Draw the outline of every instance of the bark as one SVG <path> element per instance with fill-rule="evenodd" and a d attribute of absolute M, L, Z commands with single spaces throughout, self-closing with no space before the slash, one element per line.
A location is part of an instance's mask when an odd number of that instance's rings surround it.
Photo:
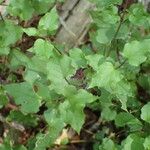
<path fill-rule="evenodd" d="M 5 0 L 3 4 L 4 5 L 0 5 L 0 12 L 2 16 L 3 14 L 3 17 L 6 13 L 6 5 L 10 4 L 9 3 L 9 0 Z"/>
<path fill-rule="evenodd" d="M 94 5 L 87 0 L 67 0 L 65 4 L 63 6 L 63 11 L 60 16 L 60 21 L 61 25 L 56 36 L 55 41 L 60 44 L 66 44 L 64 45 L 68 48 L 71 48 L 75 46 L 78 46 L 84 37 L 87 32 L 88 28 L 88 27 L 91 22 L 92 21 L 88 12 L 89 10 L 94 8 Z"/>

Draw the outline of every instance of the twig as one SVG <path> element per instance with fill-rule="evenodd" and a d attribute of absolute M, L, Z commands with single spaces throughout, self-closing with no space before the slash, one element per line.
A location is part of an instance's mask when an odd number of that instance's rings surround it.
<path fill-rule="evenodd" d="M 18 110 L 18 107 L 12 104 L 8 103 L 6 106 L 6 108 L 9 108 L 13 110 Z"/>
<path fill-rule="evenodd" d="M 91 140 L 89 141 L 85 140 L 73 140 L 69 143 L 73 144 L 82 143 L 89 143 L 93 141 Z"/>
<path fill-rule="evenodd" d="M 94 133 L 86 129 L 83 129 L 85 132 L 91 135 L 94 135 Z"/>

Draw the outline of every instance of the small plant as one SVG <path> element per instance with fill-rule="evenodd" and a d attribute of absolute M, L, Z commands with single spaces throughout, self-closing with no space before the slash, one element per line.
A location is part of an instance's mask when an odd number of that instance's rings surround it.
<path fill-rule="evenodd" d="M 0 109 L 5 110 L 9 105 L 9 111 L 5 115 L 5 119 L 1 119 L 9 128 L 8 132 L 3 139 L 0 149 L 5 150 L 44 150 L 53 146 L 62 129 L 69 125 L 79 134 L 85 122 L 85 115 L 84 111 L 85 107 L 98 111 L 101 115 L 99 117 L 102 123 L 100 129 L 95 133 L 93 145 L 93 149 L 98 150 L 150 150 L 150 91 L 150 38 L 149 34 L 150 30 L 150 16 L 146 11 L 141 3 L 129 3 L 129 0 L 122 2 L 122 0 L 89 0 L 96 4 L 96 8 L 89 12 L 93 20 L 89 32 L 89 37 L 90 45 L 85 44 L 78 48 L 72 48 L 67 53 L 63 47 L 54 42 L 54 36 L 59 26 L 59 18 L 55 4 L 59 2 L 54 0 L 45 0 L 41 1 L 35 0 L 11 0 L 7 8 L 7 15 L 1 18 L 0 23 L 0 80 L 1 84 L 0 89 Z M 14 136 L 14 132 L 11 134 L 14 122 L 23 126 L 23 129 L 18 127 L 21 131 L 34 129 L 34 135 L 28 135 L 26 141 L 16 142 Z M 40 122 L 44 122 L 44 128 L 39 127 Z M 109 123 L 113 127 L 108 127 Z M 96 95 L 93 91 L 97 91 Z M 37 23 L 34 18 L 37 18 Z"/>

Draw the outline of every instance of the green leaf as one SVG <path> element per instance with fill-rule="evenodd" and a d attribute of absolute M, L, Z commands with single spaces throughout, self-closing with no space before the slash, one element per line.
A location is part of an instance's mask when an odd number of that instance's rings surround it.
<path fill-rule="evenodd" d="M 117 4 L 121 4 L 122 2 L 122 0 L 104 0 L 106 1 L 100 0 L 90 0 L 91 2 L 95 2 L 101 6 L 106 7 L 108 7 L 110 5 Z"/>
<path fill-rule="evenodd" d="M 17 105 L 21 105 L 21 111 L 24 113 L 35 113 L 39 111 L 39 106 L 40 108 L 41 102 L 40 97 L 34 92 L 33 88 L 30 84 L 26 82 L 21 82 L 23 83 L 17 83 L 5 85 L 4 87 L 8 93 L 9 94 L 14 97 L 14 100 Z"/>
<path fill-rule="evenodd" d="M 10 141 L 7 140 L 7 137 L 5 138 L 5 141 L 2 143 L 0 144 L 0 148 L 1 150 L 13 150 L 13 148 L 11 147 L 11 144 Z M 7 141 L 6 141 L 7 140 Z"/>
<path fill-rule="evenodd" d="M 146 150 L 150 150 L 150 136 L 148 136 L 147 138 L 146 136 L 144 143 L 143 142 L 144 147 Z"/>
<path fill-rule="evenodd" d="M 118 27 L 116 26 L 120 19 L 120 17 L 118 15 L 118 8 L 116 6 L 112 5 L 104 9 L 100 7 L 96 12 L 96 9 L 93 13 L 92 11 L 91 14 L 95 24 L 100 28 L 97 29 L 104 29 L 104 28 L 111 31 L 111 36 L 114 31 L 114 29 L 112 28 L 116 27 L 114 28 Z M 108 33 L 107 35 L 109 36 Z"/>
<path fill-rule="evenodd" d="M 58 111 L 57 109 L 48 109 L 48 110 L 44 112 L 44 116 L 46 121 L 50 127 L 57 127 L 59 124 L 61 127 L 61 128 L 65 125 L 64 122 L 64 120 L 60 117 L 61 115 Z"/>
<path fill-rule="evenodd" d="M 115 34 L 115 32 L 116 32 L 114 27 L 109 27 L 111 28 L 99 28 L 101 29 L 97 30 L 97 34 L 96 38 L 97 42 L 101 43 L 102 44 L 110 44 L 112 39 L 113 39 L 113 38 Z"/>
<path fill-rule="evenodd" d="M 84 106 L 88 103 L 91 103 L 95 101 L 98 97 L 93 95 L 85 90 L 84 89 L 80 89 L 78 90 L 73 86 L 69 86 L 71 87 L 66 88 L 66 92 L 67 91 L 69 92 L 65 94 L 67 95 L 65 95 L 67 99 L 71 104 L 72 106 L 77 107 L 86 107 Z"/>
<path fill-rule="evenodd" d="M 54 46 L 49 42 L 42 39 L 37 39 L 35 42 L 33 47 L 28 50 L 28 51 L 33 52 L 40 58 L 42 59 L 46 59 L 50 58 L 53 54 L 53 52 Z"/>
<path fill-rule="evenodd" d="M 13 67 L 13 69 L 18 67 L 21 66 L 28 66 L 28 63 L 30 63 L 30 59 L 25 55 L 23 55 L 25 54 L 16 49 L 13 49 L 13 50 L 10 55 L 11 55 L 11 60 L 10 65 L 12 69 Z"/>
<path fill-rule="evenodd" d="M 113 105 L 111 100 L 112 100 L 113 97 L 112 94 L 111 94 L 106 90 L 102 88 L 101 90 L 101 94 L 99 99 L 102 107 L 103 108 L 107 107 L 107 108 Z"/>
<path fill-rule="evenodd" d="M 56 98 L 53 98 L 53 94 L 55 97 L 55 92 L 54 91 L 50 91 L 48 86 L 46 85 L 48 84 L 45 84 L 39 81 L 40 82 L 36 82 L 36 86 L 38 90 L 37 93 L 37 94 L 42 97 L 42 99 L 49 102 L 49 100 L 54 99 Z"/>
<path fill-rule="evenodd" d="M 86 64 L 85 56 L 81 49 L 77 48 L 72 48 L 74 49 L 69 50 L 69 55 L 71 58 L 73 62 L 75 67 L 77 68 L 84 67 Z"/>
<path fill-rule="evenodd" d="M 32 7 L 32 3 L 31 1 L 21 0 L 22 1 L 18 0 L 11 0 L 9 5 L 8 8 L 8 12 L 13 16 L 18 16 L 23 20 L 27 20 L 31 18 L 34 11 L 34 8 Z"/>
<path fill-rule="evenodd" d="M 141 74 L 138 79 L 138 84 L 141 86 L 149 93 L 150 87 L 150 78 L 149 74 Z"/>
<path fill-rule="evenodd" d="M 43 134 L 42 134 L 37 135 L 36 139 L 37 138 L 36 144 L 34 150 L 41 150 L 45 149 L 51 145 L 53 145 L 60 132 L 64 126 L 65 125 L 59 113 L 56 109 L 48 109 L 48 110 L 44 112 L 44 115 L 45 119 L 49 126 L 49 129 L 47 133 Z"/>
<path fill-rule="evenodd" d="M 87 104 L 93 102 L 98 98 L 89 93 L 84 90 L 80 90 L 78 91 L 77 92 L 77 93 L 72 94 L 70 90 L 70 94 L 67 97 L 65 102 L 61 104 L 59 108 L 61 116 L 66 124 L 69 124 L 79 133 L 81 129 L 85 119 L 85 116 L 83 110 L 86 105 Z M 76 118 L 77 119 L 72 119 L 72 118 Z"/>
<path fill-rule="evenodd" d="M 126 150 L 144 150 L 144 146 L 143 145 L 144 139 L 138 135 L 136 134 L 132 134 L 128 136 L 122 144 L 123 144 L 123 148 L 121 149 Z"/>
<path fill-rule="evenodd" d="M 69 86 L 68 84 L 67 77 L 70 76 L 70 77 L 75 73 L 75 69 L 72 65 L 72 61 L 71 60 L 68 56 L 64 55 L 59 58 L 55 58 L 50 60 L 47 65 L 48 78 L 51 82 L 50 88 L 51 90 L 53 89 L 59 94 L 64 94 L 65 92 L 65 88 Z"/>
<path fill-rule="evenodd" d="M 9 101 L 4 90 L 0 87 L 0 109 L 5 106 L 8 102 Z"/>
<path fill-rule="evenodd" d="M 142 27 L 141 26 L 145 28 L 149 28 L 150 24 L 150 20 L 149 15 L 145 10 L 144 6 L 141 4 L 137 3 L 137 4 L 132 5 L 130 9 L 129 10 L 129 14 L 128 18 L 131 23 L 132 24 L 136 26 Z"/>
<path fill-rule="evenodd" d="M 107 138 L 104 138 L 102 143 L 99 147 L 99 150 L 117 150 L 117 149 L 114 143 L 111 139 Z"/>
<path fill-rule="evenodd" d="M 127 83 L 126 80 L 120 80 L 122 81 L 118 82 L 114 88 L 111 92 L 111 93 L 117 97 L 120 101 L 122 105 L 122 110 L 123 108 L 126 112 L 127 111 L 126 106 L 126 104 L 128 100 L 128 98 L 133 97 L 135 96 L 133 87 L 131 85 L 128 81 Z"/>
<path fill-rule="evenodd" d="M 39 78 L 39 73 L 44 74 L 46 74 L 46 67 L 48 60 L 49 59 L 41 59 L 40 57 L 36 56 L 34 56 L 31 58 L 27 56 L 23 53 L 18 50 L 14 49 L 11 54 L 12 58 L 11 59 L 11 68 L 15 69 L 19 67 L 20 66 L 25 66 L 27 70 L 26 70 L 25 74 L 26 76 L 26 72 L 31 71 L 30 73 L 32 72 L 35 76 L 34 75 L 34 79 L 36 79 L 36 76 L 35 74 L 38 74 L 38 77 L 37 78 Z M 27 80 L 30 82 L 31 80 L 28 78 Z"/>
<path fill-rule="evenodd" d="M 41 0 L 43 1 L 39 0 L 38 1 L 36 0 L 32 0 L 32 4 L 34 9 L 35 9 L 35 13 L 38 14 L 44 14 L 45 13 L 54 5 L 55 1 L 56 0 Z"/>
<path fill-rule="evenodd" d="M 142 129 L 142 125 L 140 121 L 131 114 L 129 113 L 122 112 L 122 113 L 117 114 L 116 119 L 115 117 L 115 122 L 116 126 L 121 127 L 126 126 L 124 125 L 128 125 L 130 128 L 130 130 L 134 131 L 141 130 Z"/>
<path fill-rule="evenodd" d="M 84 122 L 84 118 L 85 118 L 83 111 L 83 108 L 81 107 L 75 107 L 77 106 L 73 107 L 69 102 L 70 101 L 66 101 L 60 105 L 59 109 L 61 114 L 61 118 L 63 118 L 64 122 L 67 124 L 71 125 L 71 127 L 79 133 L 81 129 Z M 77 118 L 75 119 L 72 118 Z"/>
<path fill-rule="evenodd" d="M 11 21 L 5 20 L 5 22 L 0 22 L 0 56 L 1 54 L 6 55 L 8 54 L 10 50 L 9 46 L 12 44 L 13 44 L 18 40 L 20 39 L 22 35 L 22 31 L 21 27 L 14 25 Z"/>
<path fill-rule="evenodd" d="M 104 120 L 109 121 L 114 120 L 117 114 L 115 110 L 113 110 L 108 107 L 104 107 L 103 109 L 102 107 L 101 118 Z"/>
<path fill-rule="evenodd" d="M 49 34 L 52 35 L 50 34 L 54 34 L 58 27 L 58 16 L 57 11 L 55 6 L 52 10 L 51 8 L 51 11 L 46 13 L 40 20 L 39 23 L 38 27 L 40 30 L 44 30 L 45 31 Z"/>
<path fill-rule="evenodd" d="M 41 77 L 40 76 L 37 72 L 30 70 L 26 70 L 24 74 L 24 80 L 28 82 L 29 83 L 33 84 L 35 81 L 40 80 Z"/>
<path fill-rule="evenodd" d="M 82 90 L 77 91 L 74 87 L 70 87 L 66 89 L 67 92 L 65 101 L 58 106 L 58 109 L 49 110 L 45 112 L 45 116 L 46 120 L 50 126 L 56 125 L 55 126 L 55 127 L 59 125 L 63 125 L 64 126 L 67 124 L 71 125 L 71 127 L 77 131 L 79 133 L 81 129 L 83 124 L 84 124 L 85 116 L 83 111 L 86 104 L 93 102 L 98 98 L 94 96 L 86 91 L 81 89 Z"/>
<path fill-rule="evenodd" d="M 37 140 L 35 144 L 35 148 L 32 150 L 46 150 L 46 148 L 48 148 L 53 145 L 60 132 L 62 129 L 63 128 L 58 127 L 58 124 L 55 125 L 57 126 L 52 126 L 52 130 L 49 129 L 47 132 L 48 133 L 43 134 L 43 133 L 38 134 L 36 138 Z M 61 126 L 60 124 L 59 126 Z"/>
<path fill-rule="evenodd" d="M 91 82 L 89 86 L 91 88 L 96 86 L 100 87 L 104 87 L 105 88 L 109 91 L 113 91 L 112 90 L 116 85 L 123 77 L 118 70 L 115 69 L 113 65 L 109 62 L 104 62 L 104 63 L 100 65 L 98 69 L 92 78 Z"/>
<path fill-rule="evenodd" d="M 123 140 L 123 150 L 132 150 L 131 145 L 132 147 L 133 140 L 129 135 L 125 140 L 124 142 Z"/>
<path fill-rule="evenodd" d="M 38 30 L 36 28 L 32 27 L 28 28 L 24 28 L 23 31 L 29 36 L 37 36 L 38 34 Z"/>
<path fill-rule="evenodd" d="M 14 147 L 14 149 L 12 150 L 27 150 L 27 148 L 25 146 L 21 145 Z"/>
<path fill-rule="evenodd" d="M 150 40 L 148 39 L 140 42 L 138 41 L 133 41 L 129 43 L 125 44 L 125 46 L 123 52 L 123 56 L 128 59 L 130 65 L 137 66 L 138 66 L 142 63 L 146 61 L 147 57 L 147 54 L 149 50 L 150 44 Z"/>
<path fill-rule="evenodd" d="M 0 55 L 8 55 L 10 51 L 10 48 L 8 47 L 4 47 L 0 46 Z"/>
<path fill-rule="evenodd" d="M 38 123 L 37 124 L 38 118 L 35 118 L 37 117 L 30 114 L 26 115 L 25 115 L 19 111 L 13 110 L 13 112 L 12 110 L 7 118 L 8 121 L 14 121 L 22 124 L 23 125 L 24 125 L 28 127 L 35 127 Z"/>
<path fill-rule="evenodd" d="M 91 55 L 85 56 L 86 59 L 89 66 L 90 65 L 96 72 L 99 68 L 100 61 L 105 57 L 102 55 L 98 54 L 95 54 Z"/>
<path fill-rule="evenodd" d="M 30 70 L 38 73 L 45 74 L 47 73 L 46 68 L 47 62 L 48 64 L 48 59 L 43 59 L 38 56 L 35 55 L 35 56 L 28 60 L 30 61 L 26 62 L 26 68 Z"/>
<path fill-rule="evenodd" d="M 147 103 L 147 104 L 142 107 L 141 112 L 141 119 L 142 119 L 147 122 L 150 123 L 150 110 L 149 112 L 150 106 L 150 102 Z"/>
<path fill-rule="evenodd" d="M 127 98 L 130 96 L 132 96 L 132 91 L 130 85 L 129 85 L 123 80 L 123 76 L 119 70 L 116 70 L 112 63 L 108 62 L 105 62 L 100 65 L 92 77 L 91 81 L 89 85 L 89 88 L 96 87 L 103 88 L 119 99 L 122 104 L 122 109 L 126 110 L 126 106 Z"/>

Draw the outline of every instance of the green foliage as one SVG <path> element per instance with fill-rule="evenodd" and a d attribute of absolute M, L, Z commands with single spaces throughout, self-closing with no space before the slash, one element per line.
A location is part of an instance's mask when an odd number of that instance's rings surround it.
<path fill-rule="evenodd" d="M 84 130 L 88 116 L 84 110 L 88 109 L 94 113 L 98 112 L 101 124 L 99 130 L 92 134 L 94 148 L 97 150 L 150 150 L 150 111 L 150 91 L 150 79 L 149 75 L 150 61 L 150 16 L 141 4 L 133 4 L 129 6 L 120 0 L 89 0 L 96 4 L 94 9 L 89 12 L 93 20 L 89 32 L 89 40 L 90 44 L 84 44 L 79 48 L 73 48 L 66 51 L 63 45 L 58 45 L 55 41 L 55 35 L 60 24 L 57 7 L 65 0 L 11 0 L 7 8 L 8 15 L 0 20 L 0 107 L 2 114 L 6 111 L 4 124 L 10 128 L 14 123 L 18 123 L 24 126 L 27 131 L 33 132 L 26 142 L 21 144 L 15 141 L 6 133 L 3 141 L 0 145 L 0 149 L 5 150 L 45 150 L 52 147 L 63 129 L 69 126 L 75 130 L 78 135 L 82 129 Z M 9 108 L 12 104 L 16 108 Z M 40 127 L 42 123 L 45 127 Z M 71 141 L 67 141 L 66 144 Z"/>
<path fill-rule="evenodd" d="M 14 121 L 22 124 L 28 127 L 31 126 L 33 127 L 37 125 L 38 118 L 37 117 L 32 115 L 32 114 L 25 115 L 19 111 L 11 111 L 8 117 L 7 118 L 8 121 Z"/>
<path fill-rule="evenodd" d="M 52 10 L 51 8 L 51 11 L 46 13 L 40 20 L 39 23 L 38 27 L 41 32 L 46 32 L 48 34 L 54 34 L 56 30 L 58 27 L 58 16 L 55 6 Z"/>
<path fill-rule="evenodd" d="M 39 96 L 35 93 L 33 88 L 30 84 L 26 82 L 21 82 L 23 83 L 18 83 L 17 85 L 17 83 L 6 85 L 5 88 L 8 93 L 13 96 L 15 101 L 17 105 L 21 105 L 21 111 L 24 113 L 34 113 L 38 112 L 40 105 L 40 101 L 41 101 Z"/>
<path fill-rule="evenodd" d="M 129 113 L 122 113 L 124 112 L 117 114 L 116 119 L 115 117 L 115 122 L 116 126 L 121 127 L 125 126 L 126 124 L 129 128 L 130 127 L 131 132 L 132 131 L 141 130 L 142 129 L 142 125 L 140 121 L 131 114 Z"/>
<path fill-rule="evenodd" d="M 143 150 L 144 148 L 143 141 L 144 143 L 144 138 L 143 138 L 136 134 L 132 134 L 130 135 L 124 140 L 122 144 L 123 148 L 123 150 L 131 150 L 135 149 L 139 150 Z"/>
<path fill-rule="evenodd" d="M 99 0 L 89 0 L 91 1 L 101 5 L 101 6 L 106 7 L 113 4 L 121 4 L 122 2 L 122 0 L 105 0 L 107 1 Z"/>
<path fill-rule="evenodd" d="M 36 28 L 33 27 L 25 28 L 23 30 L 27 35 L 32 36 L 41 36 L 54 35 L 59 25 L 58 22 L 59 24 L 59 17 L 57 13 L 56 7 L 53 7 L 52 9 L 43 16 L 41 18 L 38 24 L 38 27 Z"/>
<path fill-rule="evenodd" d="M 150 19 L 148 14 L 146 12 L 143 6 L 141 5 L 135 4 L 137 5 L 134 5 L 130 8 L 129 13 L 129 20 L 131 23 L 132 24 L 137 26 L 141 26 L 145 28 L 149 28 L 150 23 Z"/>
<path fill-rule="evenodd" d="M 9 5 L 7 9 L 8 9 L 8 11 L 11 15 L 16 17 L 20 17 L 21 20 L 27 20 L 32 18 L 30 17 L 32 17 L 34 13 L 39 14 L 46 13 L 53 4 L 56 1 L 54 0 L 49 1 L 47 0 L 42 1 L 36 0 L 32 0 L 28 1 L 24 0 L 21 1 L 17 0 L 11 0 Z"/>
<path fill-rule="evenodd" d="M 142 107 L 141 112 L 141 119 L 142 119 L 147 122 L 150 123 L 150 112 L 149 114 L 150 103 L 148 103 Z"/>
<path fill-rule="evenodd" d="M 1 97 L 0 104 L 0 108 L 4 107 L 8 102 L 8 99 L 6 94 L 4 90 L 4 88 L 3 90 L 1 86 L 0 89 L 0 99 Z"/>
<path fill-rule="evenodd" d="M 53 53 L 52 52 L 54 48 L 54 46 L 50 43 L 41 39 L 37 39 L 34 44 L 33 48 L 29 49 L 29 51 L 35 53 L 35 55 L 42 59 L 49 59 L 50 57 L 50 55 L 51 57 Z"/>
<path fill-rule="evenodd" d="M 147 39 L 145 40 L 140 42 L 138 41 L 133 41 L 130 43 L 128 43 L 125 45 L 123 53 L 124 57 L 128 59 L 129 63 L 130 64 L 134 66 L 138 66 L 145 61 L 146 61 L 147 57 L 149 53 L 150 41 L 149 39 Z"/>
<path fill-rule="evenodd" d="M 103 144 L 99 146 L 99 150 L 109 150 L 107 149 L 113 150 L 117 150 L 117 148 L 116 148 L 114 143 L 111 139 L 105 138 L 104 138 L 102 143 Z"/>
<path fill-rule="evenodd" d="M 22 31 L 21 27 L 20 27 L 16 25 L 12 22 L 8 20 L 3 21 L 5 22 L 0 22 L 0 54 L 3 55 L 8 55 L 10 50 L 10 47 L 9 46 L 13 45 L 16 41 L 20 39 L 22 35 Z"/>
<path fill-rule="evenodd" d="M 150 137 L 149 136 L 145 138 L 144 144 L 143 144 L 145 149 L 148 150 L 150 149 Z"/>
<path fill-rule="evenodd" d="M 25 20 L 30 19 L 34 11 L 33 7 L 32 9 L 32 5 L 31 1 L 22 0 L 20 4 L 19 0 L 11 0 L 11 2 L 8 8 L 9 13 L 14 16 L 18 16 L 23 20 Z"/>

